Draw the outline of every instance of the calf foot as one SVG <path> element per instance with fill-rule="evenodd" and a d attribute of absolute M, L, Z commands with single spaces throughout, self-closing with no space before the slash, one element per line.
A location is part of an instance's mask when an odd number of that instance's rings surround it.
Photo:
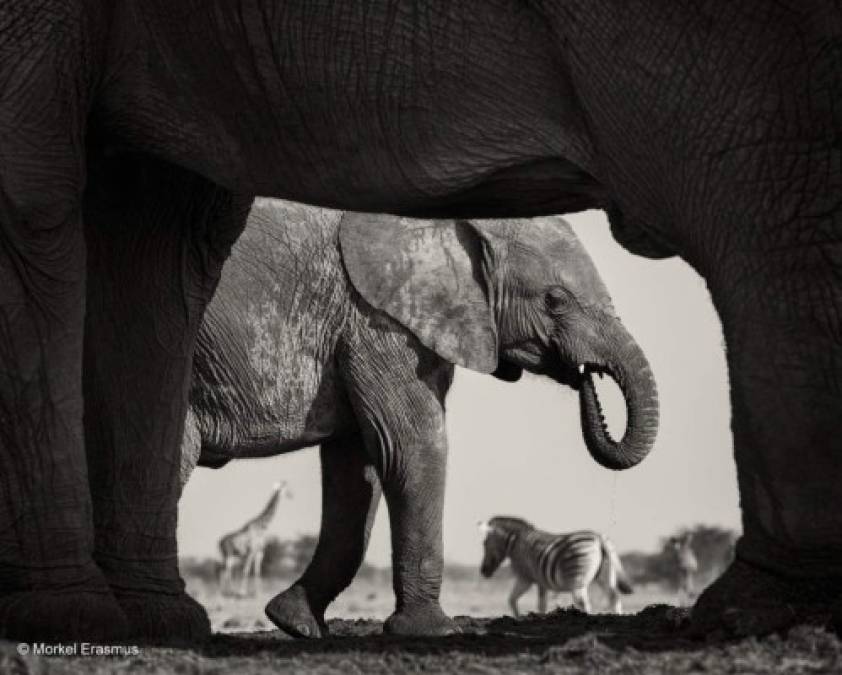
<path fill-rule="evenodd" d="M 797 624 L 826 624 L 831 616 L 831 601 L 839 591 L 840 580 L 834 578 L 822 579 L 801 579 L 781 576 L 737 558 L 722 576 L 702 593 L 692 611 L 688 633 L 693 637 L 736 637 L 757 636 L 784 631 Z"/>
<path fill-rule="evenodd" d="M 324 620 L 324 608 L 315 608 L 308 596 L 306 589 L 302 585 L 296 584 L 269 601 L 265 608 L 266 615 L 279 629 L 293 637 L 302 638 L 320 638 L 328 635 L 328 630 Z"/>
<path fill-rule="evenodd" d="M 444 613 L 438 602 L 429 602 L 404 606 L 389 617 L 384 624 L 384 633 L 409 636 L 443 636 L 456 634 L 461 632 L 456 623 Z"/>

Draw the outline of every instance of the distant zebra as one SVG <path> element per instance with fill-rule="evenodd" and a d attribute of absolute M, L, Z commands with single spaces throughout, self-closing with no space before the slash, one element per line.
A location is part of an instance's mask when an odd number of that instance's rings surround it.
<path fill-rule="evenodd" d="M 572 593 L 574 605 L 586 613 L 592 611 L 587 588 L 596 579 L 608 594 L 613 613 L 623 613 L 619 593 L 629 594 L 633 592 L 613 545 L 607 537 L 592 531 L 579 531 L 562 534 L 554 534 L 536 529 L 532 524 L 520 518 L 497 515 L 488 521 L 479 523 L 480 531 L 485 534 L 483 559 L 480 570 L 483 576 L 490 577 L 508 556 L 517 579 L 509 597 L 509 603 L 514 617 L 519 616 L 517 601 L 534 584 L 538 585 L 539 612 L 545 613 L 547 591 Z"/>
<path fill-rule="evenodd" d="M 678 595 L 680 604 L 691 605 L 695 599 L 696 595 L 694 583 L 694 577 L 698 570 L 698 562 L 692 547 L 693 533 L 688 531 L 678 536 L 669 537 L 668 546 L 673 556 L 673 562 L 676 568 L 678 579 Z"/>

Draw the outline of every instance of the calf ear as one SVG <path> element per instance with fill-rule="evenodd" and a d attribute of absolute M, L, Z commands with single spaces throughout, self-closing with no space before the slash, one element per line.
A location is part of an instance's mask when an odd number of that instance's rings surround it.
<path fill-rule="evenodd" d="M 446 220 L 418 220 L 385 215 L 349 213 L 343 216 L 340 228 L 340 243 L 344 265 L 352 284 L 366 302 L 389 315 L 411 331 L 425 346 L 452 363 L 488 374 L 496 370 L 498 358 L 498 338 L 493 309 L 494 285 L 491 281 L 493 258 L 489 244 L 469 222 Z"/>

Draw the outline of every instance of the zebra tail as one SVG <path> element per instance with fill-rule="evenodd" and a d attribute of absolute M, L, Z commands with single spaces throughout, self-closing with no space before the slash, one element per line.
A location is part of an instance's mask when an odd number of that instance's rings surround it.
<path fill-rule="evenodd" d="M 602 535 L 601 542 L 604 563 L 607 567 L 609 584 L 623 594 L 632 594 L 634 590 L 632 585 L 622 566 L 620 559 L 612 542 L 606 537 Z"/>

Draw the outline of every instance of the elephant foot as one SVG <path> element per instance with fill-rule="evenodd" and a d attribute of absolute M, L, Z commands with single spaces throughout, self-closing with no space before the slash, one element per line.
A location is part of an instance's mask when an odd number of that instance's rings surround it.
<path fill-rule="evenodd" d="M 801 579 L 778 575 L 737 558 L 722 576 L 702 593 L 692 611 L 688 633 L 691 637 L 734 638 L 757 636 L 784 631 L 797 624 L 827 624 L 831 616 L 833 599 L 838 596 L 841 581 L 835 578 L 821 579 Z"/>
<path fill-rule="evenodd" d="M 384 632 L 389 634 L 409 636 L 444 636 L 457 634 L 461 631 L 455 622 L 443 612 L 437 601 L 428 603 L 408 605 L 392 614 L 384 623 Z"/>
<path fill-rule="evenodd" d="M 314 609 L 303 586 L 296 584 L 273 598 L 265 607 L 265 612 L 268 617 L 278 628 L 292 637 L 303 638 L 320 638 L 328 635 L 328 630 L 324 620 L 324 609 L 318 610 Z"/>
<path fill-rule="evenodd" d="M 26 591 L 0 595 L 0 639 L 27 642 L 114 642 L 124 640 L 130 635 L 129 623 L 125 614 L 107 586 L 96 590 L 72 589 Z"/>
<path fill-rule="evenodd" d="M 172 594 L 132 591 L 115 592 L 117 600 L 128 618 L 132 638 L 145 644 L 172 646 L 191 646 L 205 642 L 211 634 L 210 623 L 206 611 L 198 602 L 184 592 Z"/>

